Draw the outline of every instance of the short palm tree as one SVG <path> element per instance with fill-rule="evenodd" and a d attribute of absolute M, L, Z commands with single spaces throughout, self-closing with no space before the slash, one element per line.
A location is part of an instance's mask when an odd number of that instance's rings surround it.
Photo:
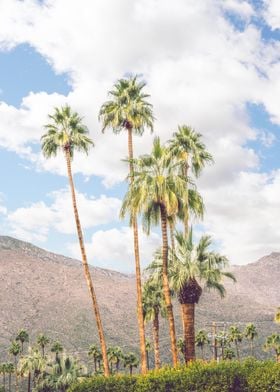
<path fill-rule="evenodd" d="M 134 171 L 132 159 L 133 159 L 133 134 L 141 136 L 146 128 L 153 130 L 153 115 L 152 106 L 146 99 L 150 96 L 142 92 L 145 86 L 144 82 L 138 80 L 137 76 L 126 78 L 118 80 L 111 91 L 109 92 L 110 100 L 104 103 L 100 109 L 99 118 L 102 122 L 103 126 L 103 131 L 110 127 L 116 135 L 125 130 L 128 136 L 128 151 L 130 174 L 130 181 L 133 181 L 133 175 Z M 137 215 L 131 215 L 131 222 L 133 229 L 136 278 L 137 294 L 137 314 L 140 342 L 141 364 L 141 369 L 142 373 L 146 373 L 147 369 L 147 362 L 145 346 L 145 334 L 142 303 L 142 287 L 138 234 Z"/>
<path fill-rule="evenodd" d="M 236 356 L 238 360 L 240 360 L 240 356 L 238 344 L 242 342 L 243 336 L 239 328 L 235 325 L 231 326 L 230 326 L 229 330 L 228 335 L 229 342 L 231 342 L 235 344 L 236 352 Z"/>
<path fill-rule="evenodd" d="M 13 363 L 11 362 L 7 362 L 6 365 L 6 369 L 8 376 L 9 379 L 8 384 L 8 391 L 11 392 L 11 378 L 13 373 L 15 372 L 15 368 Z"/>
<path fill-rule="evenodd" d="M 152 349 L 152 345 L 149 339 L 146 339 L 146 349 L 147 363 L 147 367 L 149 371 L 150 367 L 149 354 Z"/>
<path fill-rule="evenodd" d="M 6 389 L 6 380 L 7 368 L 7 364 L 5 363 L 1 363 L 0 366 L 0 372 L 3 376 L 3 388 L 5 392 Z"/>
<path fill-rule="evenodd" d="M 209 338 L 208 337 L 207 332 L 204 330 L 199 330 L 196 335 L 195 338 L 195 345 L 201 349 L 201 356 L 203 360 L 204 358 L 204 350 L 205 346 L 207 346 L 210 342 Z"/>
<path fill-rule="evenodd" d="M 173 155 L 181 162 L 182 169 L 182 173 L 187 179 L 189 174 L 189 168 L 192 172 L 196 177 L 198 177 L 205 165 L 213 162 L 213 158 L 211 154 L 207 151 L 205 146 L 201 139 L 202 135 L 198 133 L 193 129 L 189 126 L 184 125 L 182 126 L 178 126 L 178 130 L 173 134 L 173 138 L 169 142 L 170 150 Z M 189 228 L 189 205 L 190 204 L 186 203 L 182 212 L 181 213 L 182 218 L 184 222 L 185 230 L 185 235 L 187 235 Z"/>
<path fill-rule="evenodd" d="M 153 325 L 152 329 L 153 333 L 153 344 L 154 350 L 155 368 L 158 369 L 160 368 L 160 363 L 159 340 L 159 317 L 166 317 L 166 311 L 164 297 L 161 284 L 153 282 L 149 280 L 144 283 L 143 289 L 143 303 L 144 317 L 145 323 L 151 321 Z"/>
<path fill-rule="evenodd" d="M 133 369 L 133 368 L 137 368 L 139 364 L 139 360 L 138 359 L 134 353 L 129 353 L 124 355 L 124 365 L 125 369 L 128 366 L 130 375 L 132 375 Z"/>
<path fill-rule="evenodd" d="M 246 338 L 250 341 L 251 355 L 252 357 L 254 354 L 254 341 L 255 339 L 258 335 L 256 327 L 253 323 L 250 323 L 246 325 L 244 333 L 245 338 Z"/>
<path fill-rule="evenodd" d="M 21 353 L 23 353 L 23 349 L 24 343 L 29 341 L 29 336 L 26 330 L 24 329 L 20 329 L 22 330 L 19 330 L 15 339 L 15 340 L 20 342 L 21 344 Z"/>
<path fill-rule="evenodd" d="M 192 231 L 191 229 L 186 238 L 183 233 L 177 232 L 175 238 L 175 252 L 170 251 L 169 264 L 169 274 L 170 286 L 177 295 L 181 308 L 185 345 L 185 361 L 195 360 L 195 305 L 199 302 L 202 291 L 201 284 L 204 284 L 206 289 L 214 289 L 218 291 L 222 297 L 226 294 L 222 282 L 223 276 L 235 280 L 234 276 L 229 272 L 223 270 L 228 264 L 227 258 L 215 252 L 209 250 L 211 243 L 211 238 L 204 235 L 196 245 L 193 241 Z M 162 269 L 162 262 L 159 257 L 156 263 L 150 266 L 154 271 L 156 277 Z"/>
<path fill-rule="evenodd" d="M 177 345 L 179 353 L 181 353 L 183 357 L 184 359 L 185 357 L 185 351 L 186 347 L 185 344 L 185 340 L 183 338 L 179 338 L 177 341 Z"/>
<path fill-rule="evenodd" d="M 45 357 L 36 349 L 29 348 L 29 350 L 28 354 L 20 359 L 19 364 L 19 371 L 23 376 L 27 376 L 28 378 L 28 392 L 32 391 L 31 390 L 31 385 L 32 373 L 33 375 L 33 385 L 36 386 L 38 379 L 39 375 L 46 369 L 47 363 Z"/>
<path fill-rule="evenodd" d="M 47 336 L 43 334 L 39 334 L 37 337 L 37 342 L 38 346 L 41 348 L 43 359 L 45 356 L 45 347 L 49 344 L 50 340 Z"/>
<path fill-rule="evenodd" d="M 265 343 L 264 348 L 265 351 L 272 350 L 275 352 L 276 360 L 276 361 L 280 363 L 280 334 L 273 333 L 272 335 L 268 336 Z"/>
<path fill-rule="evenodd" d="M 92 345 L 89 347 L 88 356 L 91 357 L 93 359 L 94 367 L 94 371 L 96 374 L 97 370 L 97 362 L 100 355 L 100 350 L 96 345 Z"/>
<path fill-rule="evenodd" d="M 145 155 L 133 160 L 134 168 L 134 180 L 124 198 L 121 212 L 121 216 L 128 214 L 135 216 L 141 212 L 143 216 L 143 222 L 145 229 L 149 232 L 151 225 L 161 222 L 162 240 L 162 283 L 168 317 L 172 356 L 174 366 L 178 364 L 175 327 L 168 276 L 168 237 L 167 228 L 168 216 L 175 216 L 178 212 L 179 206 L 184 204 L 187 196 L 186 191 L 186 180 L 179 172 L 180 168 L 178 162 L 174 161 L 167 148 L 161 144 L 160 140 L 157 136 L 154 140 L 152 151 L 150 155 Z"/>
<path fill-rule="evenodd" d="M 18 379 L 17 362 L 17 358 L 21 351 L 21 347 L 19 343 L 15 341 L 14 340 L 11 344 L 11 345 L 9 348 L 9 352 L 14 358 L 14 363 L 15 381 L 15 388 L 16 392 L 18 391 Z"/>
<path fill-rule="evenodd" d="M 93 285 L 87 260 L 82 230 L 77 205 L 71 166 L 71 162 L 75 150 L 81 151 L 87 153 L 93 144 L 92 140 L 87 136 L 88 132 L 86 127 L 77 113 L 72 111 L 70 107 L 67 105 L 61 108 L 55 108 L 54 114 L 49 116 L 51 122 L 44 126 L 47 132 L 42 137 L 42 149 L 44 156 L 48 158 L 52 156 L 56 156 L 59 149 L 64 152 L 66 161 L 73 206 L 74 214 L 81 252 L 85 277 L 90 294 L 93 306 L 93 310 L 96 320 L 101 347 L 104 365 L 104 372 L 107 377 L 109 374 L 109 369 L 105 338 L 96 296 Z"/>
<path fill-rule="evenodd" d="M 53 343 L 51 347 L 51 352 L 55 353 L 55 361 L 58 362 L 59 358 L 59 354 L 63 352 L 63 348 L 62 344 L 58 341 L 57 341 L 53 342 Z"/>

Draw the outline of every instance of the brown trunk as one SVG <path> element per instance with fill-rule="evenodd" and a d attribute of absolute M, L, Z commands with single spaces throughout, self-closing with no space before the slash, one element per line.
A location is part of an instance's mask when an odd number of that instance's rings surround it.
<path fill-rule="evenodd" d="M 173 312 L 170 291 L 168 277 L 168 248 L 167 225 L 167 215 L 165 206 L 162 203 L 160 207 L 161 215 L 162 242 L 162 262 L 163 266 L 162 273 L 163 285 L 163 289 L 165 300 L 169 325 L 169 330 L 171 342 L 171 347 L 173 363 L 174 367 L 178 365 L 178 359 L 176 341 L 176 337 L 174 317 Z"/>
<path fill-rule="evenodd" d="M 155 313 L 155 317 L 153 321 L 153 334 L 154 350 L 155 364 L 155 368 L 158 369 L 160 368 L 160 362 L 159 343 L 159 313 L 157 310 Z"/>
<path fill-rule="evenodd" d="M 141 368 L 141 373 L 143 374 L 147 373 L 147 359 L 146 350 L 145 331 L 143 310 L 142 295 L 142 286 L 141 277 L 140 258 L 139 249 L 138 230 L 137 219 L 134 215 L 132 218 L 133 233 L 134 243 L 135 267 L 136 277 L 137 299 L 137 314 L 140 344 Z M 133 180 L 133 176 L 134 172 L 132 160 L 133 158 L 132 130 L 132 129 L 128 127 L 128 150 L 130 162 L 129 164 L 130 170 L 130 182 L 134 181 Z"/>
<path fill-rule="evenodd" d="M 31 373 L 29 370 L 28 377 L 28 392 L 31 392 Z"/>
<path fill-rule="evenodd" d="M 195 304 L 193 303 L 184 303 L 186 304 L 181 304 L 182 308 L 183 317 L 184 323 L 184 329 L 185 351 L 185 362 L 187 363 L 192 360 L 195 360 L 195 330 L 194 326 L 195 316 Z"/>
<path fill-rule="evenodd" d="M 169 221 L 170 236 L 171 242 L 171 246 L 173 253 L 175 249 L 174 231 L 174 226 L 173 222 Z"/>
<path fill-rule="evenodd" d="M 73 206 L 76 225 L 78 236 L 81 252 L 82 258 L 82 262 L 84 269 L 84 273 L 92 301 L 94 314 L 96 319 L 97 326 L 100 342 L 101 348 L 104 367 L 104 372 L 105 376 L 109 376 L 110 373 L 109 368 L 105 338 L 102 324 L 98 305 L 97 300 L 92 281 L 88 264 L 86 254 L 81 226 L 77 207 L 75 191 L 71 167 L 71 160 L 70 153 L 69 149 L 65 149 L 65 153 L 67 165 L 67 169 L 72 199 Z"/>
<path fill-rule="evenodd" d="M 18 392 L 19 388 L 18 390 L 18 380 L 17 365 L 17 360 L 15 356 L 15 391 Z"/>

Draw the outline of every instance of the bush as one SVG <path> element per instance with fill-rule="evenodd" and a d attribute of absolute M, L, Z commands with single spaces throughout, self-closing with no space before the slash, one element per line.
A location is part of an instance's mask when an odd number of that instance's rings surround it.
<path fill-rule="evenodd" d="M 113 376 L 106 378 L 99 376 L 88 379 L 73 386 L 70 390 L 72 392 L 269 392 L 280 391 L 280 365 L 272 362 L 262 362 L 254 360 L 247 360 L 240 363 L 235 361 L 231 362 L 212 363 L 195 362 L 185 367 L 180 367 L 176 369 L 166 368 L 156 371 L 149 372 L 146 376 Z"/>

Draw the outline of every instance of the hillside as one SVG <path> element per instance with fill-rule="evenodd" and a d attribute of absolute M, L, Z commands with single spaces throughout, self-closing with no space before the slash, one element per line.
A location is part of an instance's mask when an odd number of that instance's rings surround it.
<path fill-rule="evenodd" d="M 54 339 L 59 339 L 68 350 L 83 355 L 90 343 L 97 342 L 97 334 L 87 289 L 84 280 L 81 262 L 63 256 L 51 253 L 27 243 L 8 237 L 0 236 L 0 296 L 1 300 L 0 337 L 1 352 L 8 346 L 10 340 L 19 328 L 25 328 L 34 335 L 40 332 L 44 332 Z M 210 330 L 209 322 L 213 321 L 230 323 L 237 322 L 245 323 L 251 321 L 257 324 L 260 334 L 259 347 L 262 343 L 262 335 L 266 335 L 277 328 L 272 321 L 275 309 L 280 303 L 279 283 L 280 279 L 280 253 L 273 253 L 256 262 L 243 266 L 231 267 L 237 278 L 237 284 L 226 282 L 227 296 L 222 300 L 213 293 L 204 293 L 201 302 L 197 308 L 197 325 Z M 136 300 L 133 276 L 99 268 L 91 268 L 105 329 L 109 344 L 117 344 L 128 350 L 137 348 L 137 327 L 135 307 Z M 169 344 L 165 325 L 161 341 L 163 350 Z M 178 335 L 182 332 L 178 309 L 175 304 Z"/>

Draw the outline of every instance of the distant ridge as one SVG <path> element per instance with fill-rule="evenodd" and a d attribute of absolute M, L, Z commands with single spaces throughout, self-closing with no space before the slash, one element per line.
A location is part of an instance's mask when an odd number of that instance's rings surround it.
<path fill-rule="evenodd" d="M 0 347 L 7 347 L 11 339 L 19 328 L 26 328 L 34 335 L 43 331 L 54 339 L 59 339 L 69 351 L 85 354 L 90 343 L 98 342 L 97 333 L 81 265 L 79 261 L 44 250 L 29 243 L 6 236 L 0 236 Z M 236 276 L 237 283 L 226 282 L 227 296 L 222 300 L 214 293 L 204 293 L 201 302 L 197 308 L 197 325 L 204 328 L 212 321 L 224 321 L 228 323 L 238 323 L 242 326 L 251 321 L 256 323 L 261 337 L 259 344 L 259 353 L 263 354 L 261 348 L 264 336 L 277 328 L 273 323 L 273 316 L 276 306 L 280 306 L 280 252 L 274 252 L 257 261 L 243 266 L 233 266 L 232 270 Z M 91 271 L 95 286 L 107 337 L 109 344 L 119 345 L 128 350 L 136 350 L 138 339 L 136 316 L 136 298 L 134 277 L 110 270 L 92 267 Z M 165 320 L 162 321 L 163 331 L 161 335 L 162 348 L 166 353 L 169 342 Z M 174 299 L 178 337 L 182 333 L 180 316 Z M 151 332 L 148 327 L 147 335 Z"/>

